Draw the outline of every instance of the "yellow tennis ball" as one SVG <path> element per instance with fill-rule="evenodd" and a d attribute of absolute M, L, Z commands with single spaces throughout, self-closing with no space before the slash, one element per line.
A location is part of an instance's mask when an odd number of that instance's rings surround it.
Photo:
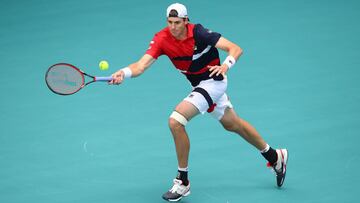
<path fill-rule="evenodd" d="M 107 61 L 103 60 L 104 61 L 100 61 L 99 66 L 100 70 L 107 70 L 109 67 L 109 65 Z"/>

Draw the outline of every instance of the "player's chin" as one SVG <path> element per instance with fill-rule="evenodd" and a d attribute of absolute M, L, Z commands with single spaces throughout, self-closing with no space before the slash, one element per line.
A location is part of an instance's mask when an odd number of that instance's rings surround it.
<path fill-rule="evenodd" d="M 176 37 L 179 35 L 179 32 L 175 31 L 170 31 L 173 36 Z"/>

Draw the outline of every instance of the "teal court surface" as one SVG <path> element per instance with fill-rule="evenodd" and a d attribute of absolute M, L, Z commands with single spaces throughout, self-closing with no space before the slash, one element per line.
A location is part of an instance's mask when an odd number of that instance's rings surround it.
<path fill-rule="evenodd" d="M 121 86 L 109 86 L 105 84 L 93 84 L 74 95 L 64 96 L 55 95 L 47 89 L 43 76 L 50 65 L 60 62 L 71 63 L 94 75 L 108 76 L 115 71 L 135 61 L 144 54 L 154 34 L 166 25 L 165 10 L 173 1 L 142 1 L 48 0 L 16 1 L 2 0 L 0 8 L 0 91 L 0 203 L 75 203 L 162 202 L 161 195 L 169 189 L 176 174 L 177 164 L 173 140 L 167 125 L 168 118 L 174 107 L 192 90 L 185 78 L 175 70 L 166 56 L 161 57 L 144 75 L 127 81 Z M 190 166 L 191 195 L 181 201 L 188 203 L 288 202 L 356 202 L 359 180 L 360 154 L 358 149 L 360 125 L 360 25 L 360 3 L 356 1 L 325 0 L 313 1 L 308 0 L 298 1 L 186 1 L 181 2 L 187 5 L 191 22 L 199 23 L 238 44 L 244 49 L 244 54 L 228 74 L 229 81 L 228 92 L 235 109 L 241 117 L 253 124 L 269 144 L 274 148 L 287 147 L 290 154 L 287 176 L 282 190 L 275 187 L 275 177 L 266 167 L 266 162 L 257 150 L 238 136 L 224 131 L 219 123 L 208 115 L 195 117 L 187 126 L 191 142 Z M 110 61 L 109 71 L 100 71 L 97 64 L 102 60 Z M 221 53 L 222 61 L 226 53 Z"/>

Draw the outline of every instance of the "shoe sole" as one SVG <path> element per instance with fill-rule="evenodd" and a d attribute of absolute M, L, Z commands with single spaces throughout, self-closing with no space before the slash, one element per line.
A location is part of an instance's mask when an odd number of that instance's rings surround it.
<path fill-rule="evenodd" d="M 190 195 L 190 190 L 183 195 L 176 199 L 165 199 L 166 201 L 175 202 L 179 201 L 184 197 L 188 197 L 186 196 Z"/>

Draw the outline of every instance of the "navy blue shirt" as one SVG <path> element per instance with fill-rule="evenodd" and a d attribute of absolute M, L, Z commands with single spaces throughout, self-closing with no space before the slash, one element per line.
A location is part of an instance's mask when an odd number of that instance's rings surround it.
<path fill-rule="evenodd" d="M 203 80 L 210 79 L 208 66 L 220 65 L 219 53 L 215 46 L 221 36 L 221 34 L 209 30 L 205 28 L 200 24 L 187 24 L 187 37 L 183 40 L 178 40 L 172 36 L 168 27 L 165 28 L 156 34 L 150 44 L 149 49 L 145 52 L 156 59 L 162 55 L 167 55 L 170 59 L 176 68 L 180 70 L 187 78 L 191 82 L 192 86 L 196 86 Z M 213 76 L 214 79 L 219 80 L 223 79 L 222 75 L 218 76 Z"/>

